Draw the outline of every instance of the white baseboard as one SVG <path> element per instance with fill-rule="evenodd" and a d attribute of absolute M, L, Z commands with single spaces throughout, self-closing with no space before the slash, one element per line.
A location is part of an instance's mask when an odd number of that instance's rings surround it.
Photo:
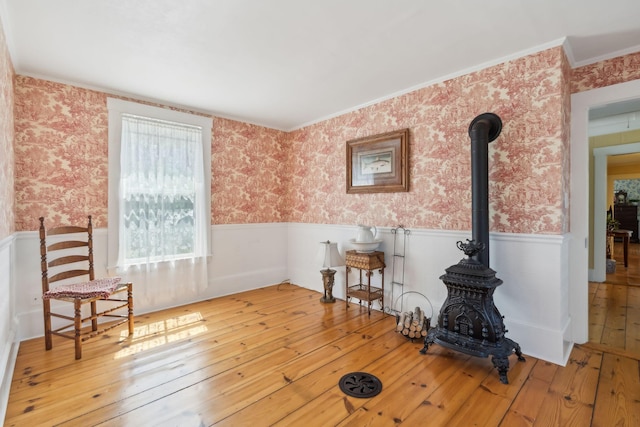
<path fill-rule="evenodd" d="M 505 319 L 505 326 L 507 330 L 506 337 L 514 340 L 519 344 L 524 354 L 553 363 L 563 366 L 567 363 L 573 345 L 574 344 L 563 337 L 570 326 L 568 322 L 562 330 L 555 329 L 543 328 L 536 325 Z M 560 343 L 563 345 L 549 345 L 552 343 Z M 518 337 L 517 340 L 512 337 Z"/>
<path fill-rule="evenodd" d="M 15 340 L 15 331 L 12 331 L 8 345 L 5 346 L 0 361 L 0 366 L 2 367 L 0 386 L 0 420 L 4 421 L 6 414 L 6 410 L 8 403 L 13 375 L 20 343 Z"/>

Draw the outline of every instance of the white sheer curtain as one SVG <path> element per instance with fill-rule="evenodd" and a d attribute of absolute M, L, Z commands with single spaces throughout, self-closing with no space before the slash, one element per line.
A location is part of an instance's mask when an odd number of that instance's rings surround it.
<path fill-rule="evenodd" d="M 132 115 L 123 114 L 120 153 L 119 206 L 119 221 L 118 270 L 127 272 L 126 276 L 149 289 L 162 292 L 162 299 L 184 296 L 185 287 L 195 290 L 201 289 L 207 285 L 207 268 L 209 216 L 203 167 L 202 128 Z M 150 304 L 156 302 L 156 297 L 150 295 Z"/>
<path fill-rule="evenodd" d="M 124 221 L 120 228 L 119 265 L 127 265 L 205 256 L 207 251 L 204 226 L 206 211 L 204 201 L 204 184 L 201 129 L 193 127 L 123 114 L 122 121 L 120 194 L 120 218 Z"/>

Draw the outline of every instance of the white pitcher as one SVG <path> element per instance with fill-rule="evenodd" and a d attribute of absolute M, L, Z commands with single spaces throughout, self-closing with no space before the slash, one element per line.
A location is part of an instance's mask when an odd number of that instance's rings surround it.
<path fill-rule="evenodd" d="M 377 234 L 377 228 L 374 226 L 370 226 L 362 225 L 358 224 L 358 228 L 359 227 L 355 241 L 359 243 L 366 243 L 374 241 Z M 372 227 L 374 231 L 370 231 Z"/>

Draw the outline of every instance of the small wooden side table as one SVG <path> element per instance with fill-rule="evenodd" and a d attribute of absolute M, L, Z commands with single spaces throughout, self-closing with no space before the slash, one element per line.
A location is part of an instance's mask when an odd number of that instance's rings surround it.
<path fill-rule="evenodd" d="M 623 252 L 624 266 L 628 268 L 628 254 L 629 242 L 633 232 L 632 230 L 615 229 L 617 230 L 607 230 L 607 237 L 614 239 L 620 236 L 623 240 Z M 607 254 L 608 259 L 612 258 L 613 254 L 613 242 L 608 242 L 607 249 L 608 249 Z"/>
<path fill-rule="evenodd" d="M 384 270 L 386 266 L 384 262 L 384 252 L 378 251 L 365 253 L 354 250 L 346 251 L 345 263 L 346 265 L 346 276 L 345 280 L 346 296 L 346 306 L 348 309 L 350 298 L 356 298 L 360 300 L 360 304 L 366 301 L 368 308 L 368 315 L 370 316 L 372 303 L 377 300 L 380 300 L 381 309 L 384 313 Z M 359 283 L 355 285 L 349 286 L 349 275 L 351 268 L 355 268 L 359 270 Z M 376 287 L 371 286 L 371 277 L 374 270 L 379 270 L 381 277 L 381 287 Z M 362 273 L 364 270 L 367 277 L 367 285 L 363 284 L 362 279 Z"/>

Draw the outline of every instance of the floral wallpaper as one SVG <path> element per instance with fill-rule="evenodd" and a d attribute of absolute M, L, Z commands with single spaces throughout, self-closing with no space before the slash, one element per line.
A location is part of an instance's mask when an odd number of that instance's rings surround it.
<path fill-rule="evenodd" d="M 630 81 L 640 79 L 640 52 L 637 52 L 577 68 L 572 71 L 571 93 L 576 93 L 607 86 Z"/>
<path fill-rule="evenodd" d="M 282 205 L 286 191 L 283 177 L 287 174 L 286 159 L 283 142 L 287 133 L 241 122 L 215 117 L 213 126 L 212 149 L 212 220 L 215 224 L 283 222 Z"/>
<path fill-rule="evenodd" d="M 563 233 L 562 199 L 565 188 L 563 167 L 566 161 L 563 109 L 567 102 L 568 90 L 562 90 L 566 78 L 563 67 L 564 55 L 561 48 L 556 48 L 434 85 L 292 132 L 288 142 L 289 163 L 291 178 L 284 215 L 292 222 L 355 224 L 359 223 L 439 229 L 468 230 L 471 226 L 470 141 L 467 128 L 474 117 L 487 111 L 497 113 L 503 121 L 502 134 L 489 146 L 491 230 L 518 233 Z M 410 128 L 410 191 L 406 193 L 376 194 L 346 194 L 345 140 L 401 129 Z"/>
<path fill-rule="evenodd" d="M 13 108 L 14 102 L 14 80 L 15 74 L 7 47 L 4 31 L 0 21 L 0 146 L 0 241 L 9 236 L 15 231 L 14 225 L 15 211 L 14 182 L 14 112 Z"/>
<path fill-rule="evenodd" d="M 93 216 L 95 227 L 107 227 L 108 179 L 108 127 L 107 94 L 63 84 L 22 76 L 16 76 L 16 185 L 17 213 L 15 226 L 18 231 L 36 230 L 39 216 L 45 216 L 49 224 L 82 223 L 89 213 Z M 231 120 L 214 118 L 212 145 L 212 220 L 214 224 L 265 222 L 278 222 L 283 220 L 280 210 L 280 205 L 284 191 L 281 181 L 285 168 L 282 147 L 283 132 Z"/>
<path fill-rule="evenodd" d="M 614 180 L 614 191 L 627 191 L 627 200 L 631 202 L 636 202 L 640 201 L 640 179 L 623 179 L 619 180 Z"/>
<path fill-rule="evenodd" d="M 64 223 L 83 224 L 90 213 L 93 217 L 94 227 L 105 227 L 107 215 L 108 156 L 106 95 L 98 92 L 23 76 L 16 76 L 16 124 L 16 230 L 37 230 L 39 216 L 45 216 L 48 226 Z"/>
<path fill-rule="evenodd" d="M 471 228 L 470 153 L 468 126 L 474 117 L 488 111 L 498 114 L 504 123 L 501 135 L 489 145 L 491 231 L 558 235 L 568 231 L 568 208 L 562 204 L 569 187 L 569 147 L 570 93 L 595 86 L 617 83 L 621 77 L 599 71 L 617 67 L 625 80 L 639 78 L 640 53 L 571 71 L 561 46 L 436 84 L 289 133 L 222 118 L 214 118 L 212 145 L 212 223 L 217 224 L 285 222 L 340 224 L 368 223 L 383 226 L 403 225 L 414 228 L 467 230 Z M 107 94 L 23 76 L 15 77 L 15 231 L 36 230 L 38 216 L 43 215 L 55 222 L 77 221 L 91 212 L 98 228 L 107 226 Z M 346 194 L 346 140 L 402 129 L 410 128 L 410 191 L 405 193 Z M 11 180 L 12 173 L 5 173 L 0 179 Z M 10 185 L 1 185 L 4 193 L 10 192 Z M 592 77 L 599 75 L 612 76 L 608 79 Z M 3 165 L 1 175 L 10 166 Z"/>

